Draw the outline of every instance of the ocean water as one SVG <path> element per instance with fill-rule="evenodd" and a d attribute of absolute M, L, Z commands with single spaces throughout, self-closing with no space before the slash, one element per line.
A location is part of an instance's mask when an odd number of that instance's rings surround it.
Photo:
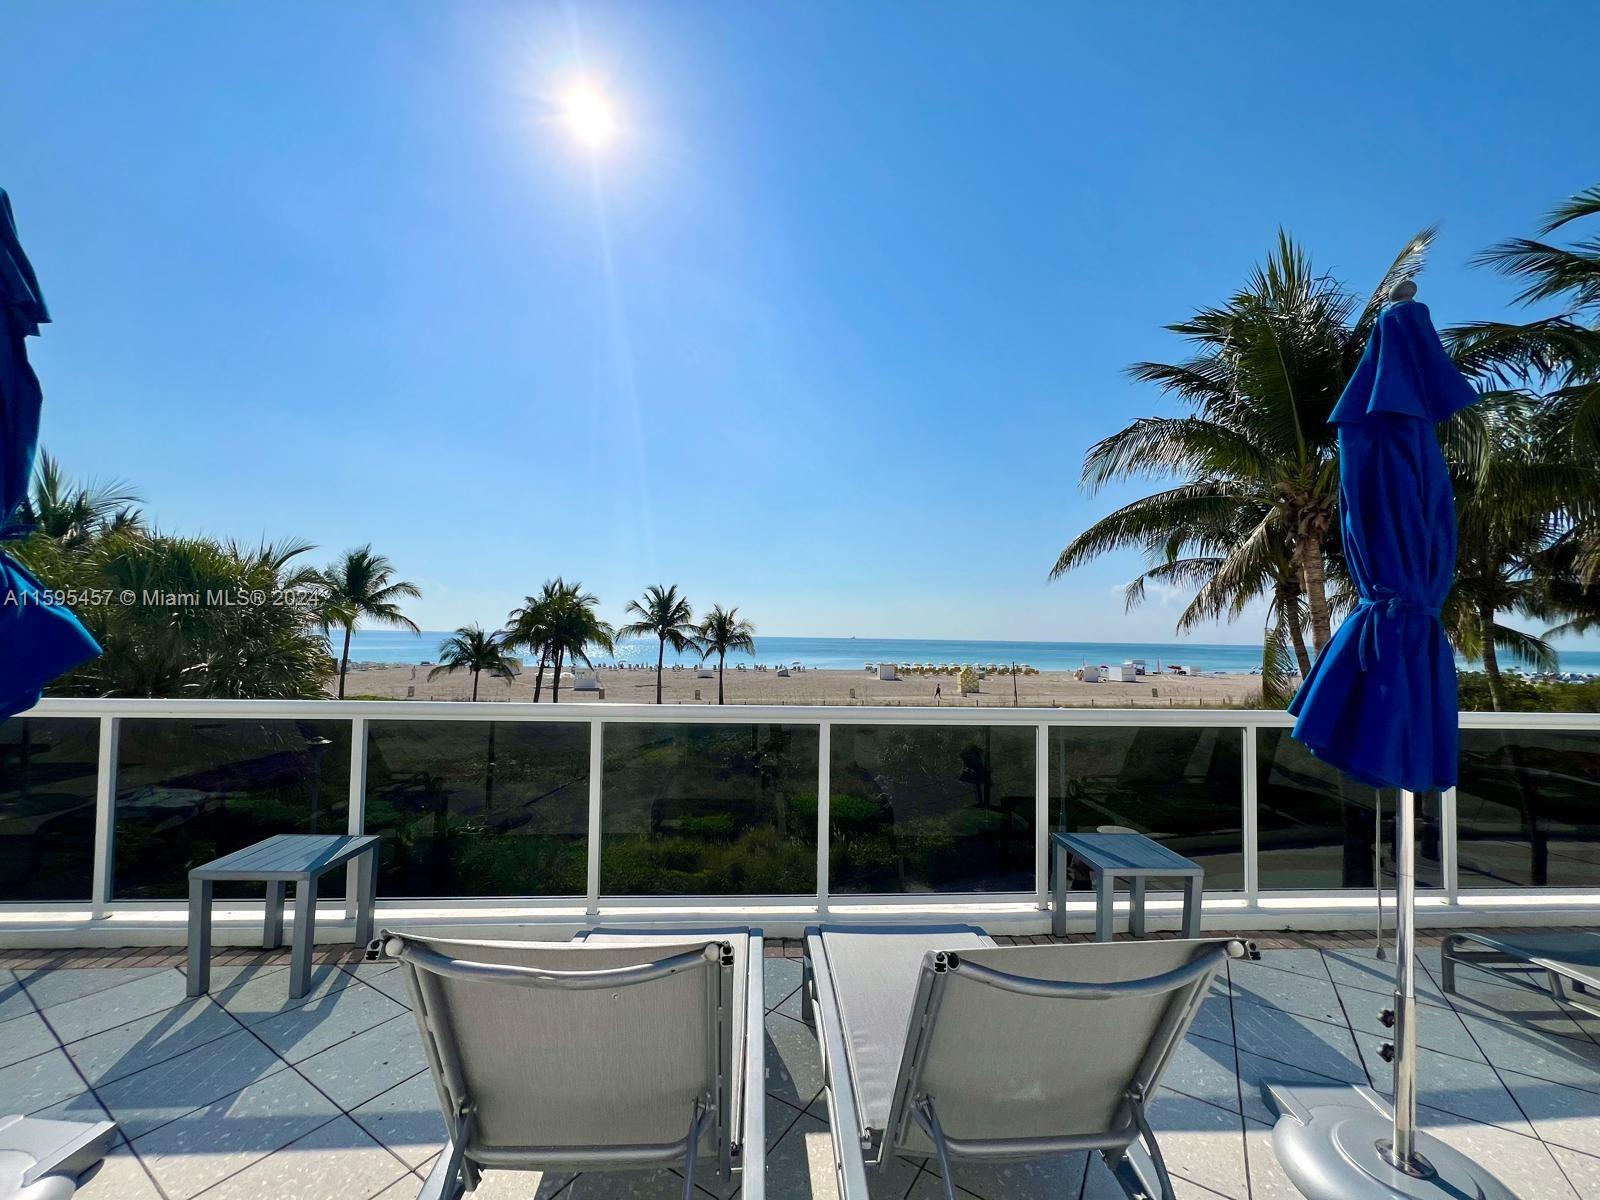
<path fill-rule="evenodd" d="M 1260 667 L 1260 646 L 1247 644 L 1002 641 L 920 639 L 756 637 L 756 656 L 737 656 L 729 660 L 773 665 L 798 663 L 813 669 L 862 669 L 867 662 L 1016 663 L 1044 670 L 1072 670 L 1087 665 L 1111 665 L 1130 659 L 1145 659 L 1149 671 L 1174 663 L 1211 672 L 1244 673 Z M 439 661 L 439 648 L 450 632 L 425 631 L 420 634 L 390 630 L 356 630 L 352 639 L 352 661 L 405 664 Z M 599 656 L 595 662 L 654 663 L 658 644 L 653 640 L 625 640 L 616 656 Z M 1600 674 L 1600 651 L 1587 649 L 1560 650 L 1561 670 Z M 675 655 L 669 648 L 665 661 L 692 664 L 698 660 L 694 654 Z"/>

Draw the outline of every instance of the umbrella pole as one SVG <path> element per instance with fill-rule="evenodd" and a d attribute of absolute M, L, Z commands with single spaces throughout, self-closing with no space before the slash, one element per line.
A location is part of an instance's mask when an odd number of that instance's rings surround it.
<path fill-rule="evenodd" d="M 1396 932 L 1395 936 L 1396 982 L 1394 997 L 1395 1089 L 1393 1111 L 1393 1140 L 1390 1152 L 1394 1166 L 1410 1174 L 1416 1174 L 1420 1165 L 1415 1148 L 1416 1105 L 1415 940 L 1415 793 L 1401 788 L 1396 809 Z"/>
<path fill-rule="evenodd" d="M 1382 789 L 1375 789 L 1374 873 L 1377 904 L 1376 933 L 1376 956 L 1380 961 L 1386 958 L 1383 936 L 1384 895 L 1382 881 L 1382 847 L 1383 835 L 1382 812 Z"/>

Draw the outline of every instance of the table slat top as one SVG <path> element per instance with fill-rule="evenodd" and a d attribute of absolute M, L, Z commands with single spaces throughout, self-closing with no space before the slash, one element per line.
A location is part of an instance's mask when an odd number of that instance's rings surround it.
<path fill-rule="evenodd" d="M 1096 870 L 1119 875 L 1145 874 L 1176 875 L 1204 875 L 1202 867 L 1144 835 L 1136 833 L 1057 833 L 1052 835 L 1052 843 L 1062 846 Z"/>
<path fill-rule="evenodd" d="M 190 872 L 190 877 L 270 880 L 282 878 L 304 878 L 339 866 L 377 843 L 377 835 L 307 835 L 283 834 L 271 837 L 197 867 Z"/>

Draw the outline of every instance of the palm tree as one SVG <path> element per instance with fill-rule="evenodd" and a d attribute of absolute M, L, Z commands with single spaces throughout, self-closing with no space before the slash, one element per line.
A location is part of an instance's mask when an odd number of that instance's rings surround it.
<path fill-rule="evenodd" d="M 1535 380 L 1556 386 L 1545 394 L 1546 404 L 1560 412 L 1565 433 L 1591 454 L 1600 449 L 1600 241 L 1591 240 L 1563 246 L 1529 238 L 1512 238 L 1481 253 L 1473 261 L 1525 282 L 1517 300 L 1523 304 L 1558 301 L 1564 310 L 1558 315 L 1528 323 L 1481 322 L 1454 327 L 1450 332 L 1459 364 L 1466 369 L 1517 382 Z M 1573 196 L 1550 211 L 1538 233 L 1544 238 L 1575 222 L 1600 217 L 1600 188 L 1599 184 Z"/>
<path fill-rule="evenodd" d="M 718 704 L 724 703 L 724 675 L 726 654 L 731 651 L 740 651 L 753 655 L 755 651 L 753 623 L 738 617 L 737 607 L 724 610 L 718 604 L 714 606 L 697 627 L 696 641 L 701 651 L 702 661 L 714 652 L 718 659 Z"/>
<path fill-rule="evenodd" d="M 580 661 L 592 666 L 588 654 L 589 648 L 593 647 L 614 652 L 616 633 L 610 625 L 600 619 L 596 611 L 599 603 L 597 596 L 582 591 L 581 584 L 565 584 L 558 579 L 558 590 L 549 621 L 546 644 L 553 668 L 552 689 L 552 702 L 559 702 L 559 682 L 563 660 Z"/>
<path fill-rule="evenodd" d="M 1121 479 L 1178 476 L 1177 484 L 1127 504 L 1095 523 L 1063 549 L 1050 573 L 1053 579 L 1106 552 L 1131 548 L 1145 551 L 1154 569 L 1203 586 L 1192 616 L 1233 614 L 1270 588 L 1276 617 L 1268 623 L 1266 654 L 1284 638 L 1300 646 L 1309 630 L 1312 651 L 1320 651 L 1330 636 L 1338 589 L 1329 587 L 1330 568 L 1336 585 L 1343 573 L 1337 537 L 1337 440 L 1326 420 L 1355 367 L 1392 287 L 1419 272 L 1434 232 L 1425 230 L 1409 240 L 1372 293 L 1362 300 L 1325 275 L 1315 273 L 1306 252 L 1281 231 L 1276 249 L 1227 303 L 1168 327 L 1195 345 L 1196 355 L 1181 363 L 1135 363 L 1128 374 L 1174 396 L 1190 410 L 1185 416 L 1140 419 L 1090 448 L 1081 477 L 1091 491 Z"/>
<path fill-rule="evenodd" d="M 1269 514 L 1261 505 L 1242 504 L 1218 510 L 1210 524 L 1203 516 L 1172 533 L 1163 545 L 1151 547 L 1152 564 L 1126 587 L 1123 598 L 1129 611 L 1145 599 L 1147 585 L 1193 587 L 1194 595 L 1177 620 L 1176 632 L 1187 633 L 1208 622 L 1237 619 L 1257 597 L 1268 596 L 1268 606 L 1263 633 L 1262 706 L 1283 707 L 1292 696 L 1291 677 L 1296 671 L 1304 678 L 1311 666 L 1305 635 L 1306 622 L 1303 583 L 1294 563 L 1290 538 L 1266 519 Z M 1344 606 L 1342 597 L 1335 596 L 1329 602 L 1336 609 Z"/>
<path fill-rule="evenodd" d="M 676 585 L 656 585 L 647 589 L 642 599 L 630 601 L 625 611 L 640 618 L 617 631 L 620 637 L 641 637 L 651 635 L 658 637 L 658 656 L 656 690 L 656 703 L 662 704 L 662 681 L 665 648 L 670 643 L 676 652 L 681 652 L 694 644 L 696 630 L 690 603 L 679 594 Z"/>
<path fill-rule="evenodd" d="M 1538 669 L 1553 670 L 1559 662 L 1547 638 L 1582 628 L 1594 594 L 1579 567 L 1585 552 L 1583 531 L 1600 519 L 1600 467 L 1591 455 L 1577 451 L 1563 433 L 1566 415 L 1526 392 L 1486 391 L 1478 404 L 1455 415 L 1444 429 L 1443 444 L 1456 492 L 1459 534 L 1456 578 L 1443 617 L 1457 650 L 1482 662 L 1493 709 L 1506 707 L 1498 655 L 1503 653 Z M 1541 637 L 1506 625 L 1499 619 L 1505 612 L 1566 623 Z"/>
<path fill-rule="evenodd" d="M 539 594 L 526 596 L 524 604 L 509 613 L 506 626 L 500 635 L 502 645 L 507 648 L 524 647 L 537 658 L 537 666 L 533 699 L 536 704 L 541 698 L 544 675 L 549 659 L 549 644 L 552 620 L 566 588 L 563 580 L 558 577 L 552 580 L 546 580 Z"/>
<path fill-rule="evenodd" d="M 140 604 L 87 607 L 82 617 L 104 651 L 52 685 L 55 695 L 235 698 L 306 698 L 322 695 L 335 667 L 315 607 L 297 603 L 238 605 Z M 236 543 L 123 529 L 97 537 L 80 551 L 68 551 L 53 540 L 35 536 L 25 547 L 31 563 L 53 587 L 148 593 L 226 594 L 304 592 L 307 572 L 294 561 L 312 548 L 304 542 L 267 543 L 247 550 Z"/>
<path fill-rule="evenodd" d="M 68 480 L 57 459 L 41 450 L 30 492 L 19 507 L 18 520 L 33 527 L 36 534 L 61 544 L 66 549 L 80 550 L 96 537 L 106 533 L 137 530 L 143 525 L 137 506 L 141 498 L 122 480 L 76 482 Z"/>
<path fill-rule="evenodd" d="M 1549 435 L 1580 461 L 1592 461 L 1600 452 L 1600 241 L 1591 239 L 1564 246 L 1529 238 L 1507 239 L 1476 257 L 1475 264 L 1490 266 L 1525 284 L 1517 298 L 1521 303 L 1557 302 L 1561 307 L 1559 314 L 1527 323 L 1479 322 L 1454 327 L 1447 333 L 1458 365 L 1490 387 L 1525 387 L 1540 391 Z M 1582 191 L 1550 211 L 1538 233 L 1545 238 L 1575 222 L 1600 218 L 1600 185 Z M 1600 527 L 1589 517 L 1581 519 L 1571 542 L 1571 565 L 1585 578 L 1600 578 Z"/>
<path fill-rule="evenodd" d="M 430 681 L 442 675 L 464 670 L 470 671 L 472 676 L 472 701 L 478 701 L 480 674 L 485 671 L 504 679 L 509 687 L 521 665 L 519 660 L 506 654 L 496 634 L 486 633 L 477 623 L 459 628 L 442 645 L 439 665 L 430 670 L 428 677 Z"/>
<path fill-rule="evenodd" d="M 324 628 L 341 627 L 344 632 L 338 671 L 338 698 L 344 698 L 351 637 L 356 625 L 363 620 L 420 633 L 419 627 L 402 613 L 397 601 L 404 598 L 421 598 L 420 588 L 408 581 L 394 581 L 394 567 L 387 557 L 373 553 L 370 544 L 349 551 L 319 574 L 317 582 L 323 592 L 322 617 Z"/>

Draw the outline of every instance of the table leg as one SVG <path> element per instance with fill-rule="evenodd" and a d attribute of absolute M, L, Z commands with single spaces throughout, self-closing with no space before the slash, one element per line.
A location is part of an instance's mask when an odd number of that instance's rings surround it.
<path fill-rule="evenodd" d="M 1135 876 L 1130 881 L 1130 904 L 1129 931 L 1132 936 L 1141 938 L 1145 936 L 1146 930 L 1145 916 L 1146 880 L 1145 876 Z"/>
<path fill-rule="evenodd" d="M 1108 942 L 1113 940 L 1115 876 L 1109 873 L 1101 873 L 1095 877 L 1094 883 L 1096 891 L 1096 916 L 1095 941 Z"/>
<path fill-rule="evenodd" d="M 1062 847 L 1053 846 L 1050 860 L 1052 871 L 1051 897 L 1052 911 L 1052 935 L 1059 938 L 1065 937 L 1067 933 L 1067 923 L 1065 910 L 1066 892 L 1066 856 Z"/>
<path fill-rule="evenodd" d="M 358 947 L 365 947 L 373 939 L 373 931 L 376 885 L 377 852 L 375 848 L 359 855 L 357 877 L 357 908 L 355 926 L 355 942 Z"/>
<path fill-rule="evenodd" d="M 1200 938 L 1201 933 L 1201 917 L 1203 897 L 1203 876 L 1194 876 L 1187 880 L 1184 907 L 1184 937 L 1188 939 Z"/>
<path fill-rule="evenodd" d="M 212 949 L 212 903 L 214 895 L 214 881 L 190 878 L 189 890 L 188 932 L 189 936 L 186 994 L 191 997 L 203 995 L 209 990 L 209 966 Z"/>
<path fill-rule="evenodd" d="M 314 943 L 314 921 L 317 881 L 315 876 L 300 879 L 296 883 L 295 907 L 289 999 L 302 998 L 310 989 L 311 960 Z"/>
<path fill-rule="evenodd" d="M 283 920 L 286 886 L 283 880 L 270 880 L 267 885 L 263 941 L 263 949 L 276 949 L 282 946 Z"/>

